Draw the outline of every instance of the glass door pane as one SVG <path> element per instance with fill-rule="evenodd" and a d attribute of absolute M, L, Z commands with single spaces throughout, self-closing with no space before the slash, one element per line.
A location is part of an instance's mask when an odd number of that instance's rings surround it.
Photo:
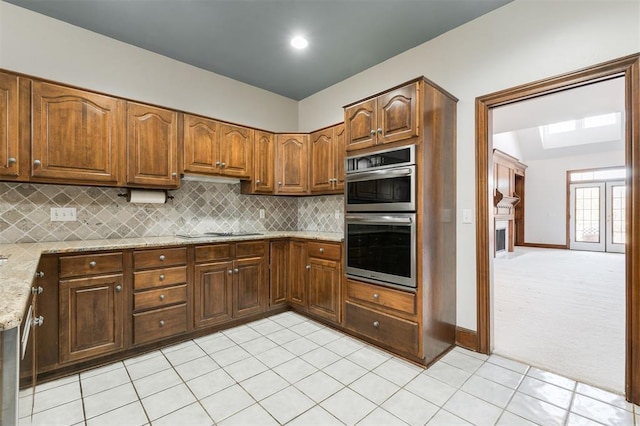
<path fill-rule="evenodd" d="M 587 183 L 582 184 L 570 184 L 570 248 L 578 250 L 605 251 L 605 201 L 604 197 L 605 191 L 605 187 L 604 183 Z"/>
<path fill-rule="evenodd" d="M 608 182 L 606 186 L 607 194 L 607 239 L 606 250 L 610 252 L 618 252 L 623 253 L 625 248 L 626 224 L 626 187 L 623 181 L 618 182 Z"/>

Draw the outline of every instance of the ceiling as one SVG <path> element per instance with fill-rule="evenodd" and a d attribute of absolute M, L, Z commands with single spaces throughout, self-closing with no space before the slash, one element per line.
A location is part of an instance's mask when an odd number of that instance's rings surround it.
<path fill-rule="evenodd" d="M 5 1 L 101 34 L 296 100 L 304 98 L 506 4 L 513 0 L 174 0 L 5 0 Z M 309 40 L 309 48 L 297 52 L 289 44 L 291 38 L 299 33 Z"/>
<path fill-rule="evenodd" d="M 623 77 L 611 79 L 495 108 L 492 112 L 494 146 L 515 156 L 521 161 L 542 160 L 554 158 L 615 151 L 624 151 L 623 129 L 625 106 L 625 85 Z M 619 122 L 606 126 L 587 127 L 582 123 L 586 117 L 602 116 L 606 114 L 616 114 Z M 545 126 L 556 123 L 570 122 L 575 120 L 577 129 L 570 131 L 565 131 L 554 134 L 545 134 Z"/>

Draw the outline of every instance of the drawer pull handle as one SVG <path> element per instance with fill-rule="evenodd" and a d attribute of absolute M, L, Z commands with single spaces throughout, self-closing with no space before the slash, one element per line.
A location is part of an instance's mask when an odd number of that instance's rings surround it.
<path fill-rule="evenodd" d="M 121 285 L 117 285 L 115 288 L 116 292 L 120 292 L 122 291 L 122 287 Z"/>
<path fill-rule="evenodd" d="M 35 273 L 35 277 L 38 278 L 42 278 L 46 275 L 45 274 L 43 271 L 39 271 Z"/>
<path fill-rule="evenodd" d="M 373 327 L 378 328 L 379 328 L 380 324 L 379 321 L 374 321 L 373 323 Z"/>
<path fill-rule="evenodd" d="M 164 261 L 166 259 L 165 255 L 160 255 L 159 258 L 160 261 Z"/>
<path fill-rule="evenodd" d="M 373 295 L 373 299 L 377 300 L 379 299 L 379 295 L 378 293 L 374 293 Z"/>
<path fill-rule="evenodd" d="M 239 269 L 238 268 L 234 268 L 234 270 L 232 270 L 236 273 L 239 273 Z"/>
<path fill-rule="evenodd" d="M 97 262 L 96 261 L 93 261 L 89 262 L 89 267 L 91 268 L 95 268 L 97 266 Z"/>
<path fill-rule="evenodd" d="M 164 274 L 160 274 L 159 279 L 160 281 L 164 281 L 165 280 L 165 276 Z"/>
<path fill-rule="evenodd" d="M 324 248 L 320 248 L 319 251 L 320 253 L 324 253 Z"/>
<path fill-rule="evenodd" d="M 33 326 L 42 326 L 44 322 L 44 318 L 41 314 L 41 316 L 37 317 L 36 316 L 33 320 Z"/>
<path fill-rule="evenodd" d="M 165 295 L 163 294 L 162 293 L 159 297 L 159 298 L 162 302 L 165 298 Z"/>
<path fill-rule="evenodd" d="M 230 268 L 228 271 L 228 275 L 232 275 L 233 272 Z"/>
<path fill-rule="evenodd" d="M 159 322 L 159 326 L 162 327 L 165 325 L 165 321 L 164 320 L 160 320 Z"/>

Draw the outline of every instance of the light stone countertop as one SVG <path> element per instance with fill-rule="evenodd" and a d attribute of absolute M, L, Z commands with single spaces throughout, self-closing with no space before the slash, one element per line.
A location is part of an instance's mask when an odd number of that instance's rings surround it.
<path fill-rule="evenodd" d="M 260 235 L 220 237 L 213 237 L 190 239 L 171 236 L 139 238 L 52 242 L 16 244 L 0 244 L 0 257 L 9 257 L 0 264 L 0 331 L 20 326 L 29 296 L 33 280 L 41 254 L 53 254 L 74 253 L 101 250 L 113 250 L 137 248 L 148 248 L 170 246 L 182 246 L 200 244 L 261 239 L 296 238 L 339 242 L 343 240 L 343 233 L 335 233 L 300 231 L 286 231 L 282 232 L 265 232 Z"/>

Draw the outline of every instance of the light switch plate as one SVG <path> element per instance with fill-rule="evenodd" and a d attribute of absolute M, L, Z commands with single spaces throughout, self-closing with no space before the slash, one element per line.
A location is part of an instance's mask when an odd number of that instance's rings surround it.
<path fill-rule="evenodd" d="M 465 224 L 471 224 L 472 222 L 472 210 L 470 209 L 463 209 L 462 212 L 462 223 Z"/>
<path fill-rule="evenodd" d="M 50 215 L 51 221 L 76 221 L 77 219 L 76 212 L 76 208 L 50 208 Z"/>

